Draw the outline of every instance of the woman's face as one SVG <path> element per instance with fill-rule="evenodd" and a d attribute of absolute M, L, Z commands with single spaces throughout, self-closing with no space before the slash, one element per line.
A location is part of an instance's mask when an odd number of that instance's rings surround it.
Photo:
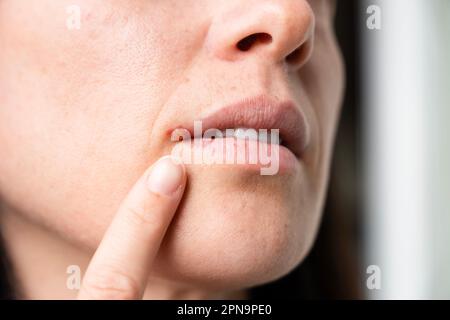
<path fill-rule="evenodd" d="M 287 273 L 304 258 L 312 243 L 318 226 L 327 181 L 328 169 L 343 86 L 342 63 L 333 33 L 333 3 L 328 0 L 1 0 L 0 5 L 0 183 L 0 194 L 3 204 L 14 212 L 58 235 L 90 253 L 95 249 L 124 196 L 149 165 L 161 156 L 169 154 L 176 143 L 169 138 L 172 129 L 185 126 L 225 106 L 257 97 L 271 101 L 290 101 L 305 119 L 309 144 L 288 169 L 273 175 L 265 176 L 247 166 L 197 164 L 187 165 L 188 187 L 178 212 L 163 242 L 153 273 L 154 277 L 202 286 L 226 288 L 245 287 L 273 280 Z M 66 9 L 75 4 L 81 10 L 79 29 L 76 24 L 76 11 Z"/>

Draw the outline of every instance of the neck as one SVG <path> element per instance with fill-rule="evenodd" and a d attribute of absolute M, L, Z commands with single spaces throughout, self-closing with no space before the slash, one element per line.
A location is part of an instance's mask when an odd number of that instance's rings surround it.
<path fill-rule="evenodd" d="M 19 299 L 75 299 L 78 293 L 77 286 L 68 285 L 69 282 L 76 285 L 77 281 L 72 282 L 68 279 L 75 276 L 69 266 L 77 266 L 82 273 L 86 270 L 93 253 L 82 249 L 70 243 L 53 232 L 31 221 L 19 214 L 10 210 L 2 209 L 0 231 L 5 241 L 5 246 L 12 264 L 16 282 L 15 289 Z M 143 299 L 242 299 L 246 298 L 244 291 L 230 292 L 213 292 L 201 289 L 183 286 L 169 281 L 156 278 L 149 278 Z"/>

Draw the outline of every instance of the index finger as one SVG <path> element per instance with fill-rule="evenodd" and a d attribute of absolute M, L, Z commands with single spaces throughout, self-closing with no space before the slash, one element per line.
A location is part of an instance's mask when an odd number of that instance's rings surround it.
<path fill-rule="evenodd" d="M 162 240 L 177 208 L 183 193 L 186 181 L 186 174 L 182 164 L 177 164 L 171 157 L 163 157 L 152 166 L 138 181 L 124 200 L 92 259 L 85 274 L 78 298 L 83 299 L 140 299 L 143 294 L 151 264 L 160 246 Z"/>

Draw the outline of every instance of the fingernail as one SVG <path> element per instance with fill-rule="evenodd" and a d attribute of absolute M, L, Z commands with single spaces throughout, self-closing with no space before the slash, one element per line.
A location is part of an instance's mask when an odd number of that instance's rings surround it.
<path fill-rule="evenodd" d="M 148 187 L 150 191 L 159 194 L 170 196 L 179 188 L 183 181 L 184 175 L 184 169 L 182 165 L 175 162 L 169 155 L 160 159 L 154 164 L 148 177 Z"/>

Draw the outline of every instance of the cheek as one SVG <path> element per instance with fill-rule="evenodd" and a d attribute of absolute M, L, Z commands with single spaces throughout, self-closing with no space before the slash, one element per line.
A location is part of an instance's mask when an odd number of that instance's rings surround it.
<path fill-rule="evenodd" d="M 310 72 L 310 77 L 308 81 L 304 81 L 310 83 L 310 89 L 316 100 L 316 110 L 319 117 L 324 135 L 329 142 L 335 130 L 343 95 L 345 83 L 344 64 L 342 56 L 332 30 L 331 29 L 322 32 L 319 39 L 316 43 L 316 54 L 311 62 L 311 68 L 315 70 Z"/>
<path fill-rule="evenodd" d="M 314 161 L 316 165 L 315 171 L 327 172 L 324 166 L 329 164 L 336 129 L 343 97 L 345 83 L 344 64 L 339 48 L 331 28 L 326 28 L 322 26 L 317 32 L 316 37 L 314 53 L 305 68 L 300 71 L 301 86 L 311 105 L 311 116 L 314 120 L 315 125 L 313 129 L 315 131 L 313 135 L 315 137 L 313 154 L 315 154 Z"/>
<path fill-rule="evenodd" d="M 107 6 L 92 7 L 95 1 L 81 1 L 87 18 L 79 31 L 66 30 L 66 1 L 47 1 L 38 5 L 38 1 L 30 1 L 26 11 L 21 1 L 1 1 L 0 20 L 0 39 L 3 46 L 0 55 L 0 145 L 4 156 L 0 164 L 0 194 L 8 204 L 69 236 L 80 234 L 93 238 L 98 237 L 108 218 L 136 179 L 158 155 L 151 143 L 151 125 L 155 120 L 165 92 L 169 90 L 159 73 L 163 70 L 164 60 L 157 52 L 158 43 L 152 42 L 153 50 L 137 45 L 142 40 L 143 32 L 133 23 L 116 16 L 110 17 Z M 34 16 L 24 16 L 21 12 L 33 12 Z"/>
<path fill-rule="evenodd" d="M 174 44 L 170 37 L 179 37 L 178 28 L 188 25 L 195 29 L 196 25 L 184 23 L 173 23 L 173 18 L 163 13 L 156 4 L 137 14 L 128 1 L 109 2 L 93 0 L 77 1 L 82 9 L 81 30 L 66 29 L 66 7 L 72 2 L 63 0 L 30 0 L 24 9 L 24 1 L 6 0 L 0 2 L 0 40 L 2 47 L 0 54 L 0 143 L 4 157 L 0 163 L 0 195 L 7 204 L 64 235 L 79 240 L 81 234 L 85 244 L 95 245 L 122 199 L 139 176 L 162 152 L 153 136 L 153 128 L 161 108 L 179 80 L 180 72 L 189 63 L 191 48 L 185 48 L 183 43 Z M 166 32 L 165 25 L 172 30 L 169 36 L 163 36 Z M 195 41 L 189 40 L 185 42 L 195 45 Z M 140 1 L 132 6 L 145 3 Z M 178 56 L 174 64 L 173 56 Z M 181 58 L 179 52 L 185 53 Z"/>

